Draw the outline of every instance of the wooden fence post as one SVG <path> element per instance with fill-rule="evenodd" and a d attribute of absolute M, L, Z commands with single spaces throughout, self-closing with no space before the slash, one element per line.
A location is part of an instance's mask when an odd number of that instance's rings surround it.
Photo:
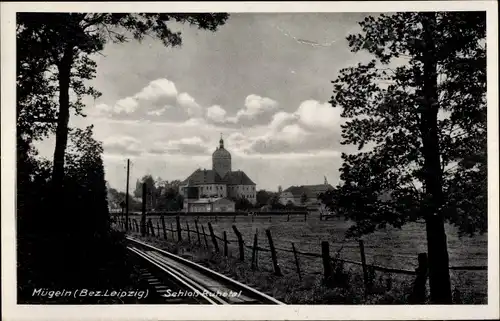
<path fill-rule="evenodd" d="M 252 251 L 251 267 L 252 269 L 253 270 L 258 268 L 258 231 L 256 228 L 256 231 L 254 235 L 254 241 Z"/>
<path fill-rule="evenodd" d="M 366 260 L 364 248 L 364 244 L 363 240 L 359 240 L 360 253 L 361 257 L 362 268 L 363 272 L 363 276 L 365 288 L 365 295 L 368 290 L 369 287 L 368 282 L 369 284 L 368 276 L 368 272 L 366 264 Z"/>
<path fill-rule="evenodd" d="M 328 241 L 323 241 L 321 244 L 322 252 L 322 256 L 324 271 L 324 283 L 326 284 L 330 284 L 332 275 L 332 268 L 330 255 L 329 250 L 329 245 Z"/>
<path fill-rule="evenodd" d="M 425 303 L 426 297 L 426 285 L 428 274 L 428 261 L 426 253 L 419 253 L 418 256 L 418 267 L 416 270 L 417 275 L 414 284 L 413 291 L 411 295 L 409 301 L 414 304 L 420 304 Z"/>
<path fill-rule="evenodd" d="M 240 261 L 244 261 L 244 244 L 243 239 L 241 234 L 237 228 L 236 225 L 232 225 L 233 230 L 235 233 L 237 237 L 238 241 L 240 258 Z"/>
<path fill-rule="evenodd" d="M 163 232 L 164 239 L 167 240 L 167 233 L 165 223 L 164 216 L 165 215 L 161 214 L 161 220 Z"/>
<path fill-rule="evenodd" d="M 175 236 L 174 231 L 173 224 L 171 221 L 171 228 L 172 240 L 175 241 L 175 237 L 174 234 Z"/>
<path fill-rule="evenodd" d="M 198 221 L 196 218 L 195 223 L 195 224 L 198 240 L 198 245 L 201 246 L 201 242 L 199 229 L 198 225 Z"/>
<path fill-rule="evenodd" d="M 138 232 L 139 234 L 140 230 L 139 225 L 136 219 L 134 219 L 135 228 L 136 232 Z"/>
<path fill-rule="evenodd" d="M 277 257 L 276 252 L 272 238 L 271 233 L 272 232 L 268 229 L 266 229 L 266 232 L 268 239 L 271 252 L 271 256 L 273 264 L 274 270 L 275 275 L 279 276 L 283 276 L 282 275 L 279 265 L 277 261 Z"/>
<path fill-rule="evenodd" d="M 202 226 L 202 230 L 204 237 L 206 249 L 210 248 L 209 247 L 206 233 L 205 232 L 203 224 Z"/>
<path fill-rule="evenodd" d="M 287 222 L 291 221 L 290 220 L 290 214 L 288 214 L 287 217 Z"/>
<path fill-rule="evenodd" d="M 297 271 L 299 278 L 300 282 L 302 279 L 300 267 L 300 263 L 299 262 L 297 252 L 294 244 L 292 241 L 292 248 L 294 255 L 296 266 Z"/>
<path fill-rule="evenodd" d="M 227 235 L 226 231 L 223 232 L 224 248 L 224 256 L 227 257 L 228 255 L 228 246 Z"/>
<path fill-rule="evenodd" d="M 145 236 L 147 232 L 146 219 L 146 206 L 147 188 L 146 183 L 143 183 L 142 186 L 142 202 L 141 229 L 141 235 L 144 236 Z"/>
<path fill-rule="evenodd" d="M 216 253 L 219 253 L 219 249 L 216 237 L 214 233 L 214 232 L 213 228 L 210 222 L 208 222 L 208 225 L 212 241 Z"/>
<path fill-rule="evenodd" d="M 180 217 L 178 216 L 176 216 L 177 230 L 178 242 L 181 242 L 182 240 L 182 231 L 180 223 Z"/>
<path fill-rule="evenodd" d="M 188 221 L 186 220 L 187 233 L 188 237 L 188 242 L 191 243 L 190 230 Z"/>
<path fill-rule="evenodd" d="M 151 218 L 149 218 L 148 221 L 151 232 L 151 235 L 154 236 L 155 236 L 155 233 L 153 224 L 151 220 Z"/>
<path fill-rule="evenodd" d="M 157 234 L 156 234 L 159 238 L 160 234 L 160 225 L 158 219 L 157 222 Z"/>

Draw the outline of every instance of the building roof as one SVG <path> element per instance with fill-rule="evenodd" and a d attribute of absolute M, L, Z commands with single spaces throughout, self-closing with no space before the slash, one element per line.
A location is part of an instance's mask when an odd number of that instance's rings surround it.
<path fill-rule="evenodd" d="M 220 197 L 222 198 L 205 198 L 194 200 L 192 201 L 188 200 L 188 203 L 195 204 L 208 204 L 215 203 L 221 201 L 229 202 L 231 203 L 235 203 L 232 200 L 224 197 Z"/>
<path fill-rule="evenodd" d="M 215 148 L 217 149 L 213 152 L 212 156 L 215 160 L 215 158 L 226 159 L 231 159 L 231 154 L 223 147 L 219 147 L 221 148 Z"/>
<path fill-rule="evenodd" d="M 301 195 L 305 193 L 309 199 L 316 199 L 318 195 L 318 194 L 323 193 L 328 190 L 333 189 L 333 186 L 329 184 L 320 184 L 316 185 L 310 185 L 292 186 L 284 190 L 283 193 L 288 192 L 289 192 L 295 197 L 301 197 Z"/>
<path fill-rule="evenodd" d="M 222 179 L 217 172 L 213 170 L 201 169 L 196 169 L 187 179 L 182 182 L 182 184 L 188 184 L 188 180 L 191 185 L 214 184 L 237 185 L 257 185 L 242 171 L 234 171 L 228 172 Z"/>

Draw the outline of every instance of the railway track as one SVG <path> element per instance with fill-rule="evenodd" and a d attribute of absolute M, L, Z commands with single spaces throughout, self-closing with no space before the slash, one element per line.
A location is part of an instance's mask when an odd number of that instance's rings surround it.
<path fill-rule="evenodd" d="M 164 298 L 165 303 L 209 304 L 214 305 L 239 304 L 285 304 L 272 297 L 255 289 L 191 261 L 153 246 L 131 237 L 127 237 L 128 244 L 127 248 L 141 260 L 147 267 L 144 272 L 159 295 Z"/>

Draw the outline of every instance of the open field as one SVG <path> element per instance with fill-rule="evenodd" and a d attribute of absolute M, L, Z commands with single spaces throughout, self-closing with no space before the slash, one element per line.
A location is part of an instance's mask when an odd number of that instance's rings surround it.
<path fill-rule="evenodd" d="M 271 231 L 274 244 L 277 249 L 277 258 L 283 275 L 297 275 L 293 253 L 280 251 L 280 249 L 292 250 L 292 241 L 298 252 L 321 254 L 321 241 L 329 241 L 331 256 L 337 255 L 342 259 L 360 261 L 360 252 L 357 240 L 346 240 L 343 235 L 352 223 L 337 219 L 320 221 L 318 214 L 313 213 L 304 221 L 304 215 L 290 216 L 290 221 L 287 221 L 287 216 L 255 216 L 253 222 L 251 216 L 222 217 L 196 216 L 180 216 L 181 227 L 184 231 L 188 222 L 191 231 L 195 231 L 195 222 L 197 218 L 201 234 L 201 226 L 204 226 L 205 233 L 209 234 L 208 223 L 209 221 L 218 237 L 219 249 L 223 249 L 222 239 L 224 230 L 230 243 L 227 247 L 232 258 L 238 256 L 238 246 L 232 226 L 236 226 L 242 235 L 245 245 L 252 246 L 256 231 L 258 232 L 258 247 L 270 248 L 265 232 L 266 228 Z M 389 227 L 363 237 L 367 263 L 395 269 L 414 270 L 417 266 L 417 254 L 426 251 L 425 224 L 411 223 L 399 229 Z M 456 230 L 453 226 L 447 225 L 448 245 L 451 267 L 458 266 L 487 265 L 487 235 L 459 238 Z M 452 286 L 473 299 L 473 303 L 484 302 L 487 292 L 487 271 L 451 271 Z M 298 254 L 302 275 L 319 275 L 323 273 L 322 259 Z M 258 251 L 259 270 L 272 271 L 271 256 L 269 252 Z M 376 278 L 394 278 L 412 282 L 413 277 L 377 272 Z M 166 227 L 176 229 L 175 217 L 165 216 Z M 361 266 L 346 264 L 346 268 L 355 274 L 361 274 Z M 147 216 L 152 220 L 154 228 L 158 227 L 159 216 Z M 250 262 L 252 253 L 250 248 L 245 249 L 245 260 Z M 197 242 L 196 232 L 190 232 L 192 242 Z M 168 230 L 167 239 L 172 240 L 172 232 Z M 183 231 L 182 236 L 185 241 L 188 237 L 187 232 Z M 213 249 L 212 240 L 207 236 L 209 246 Z M 140 222 L 140 216 L 130 217 Z M 202 235 L 201 239 L 203 246 L 205 241 Z M 173 237 L 177 241 L 177 233 Z"/>

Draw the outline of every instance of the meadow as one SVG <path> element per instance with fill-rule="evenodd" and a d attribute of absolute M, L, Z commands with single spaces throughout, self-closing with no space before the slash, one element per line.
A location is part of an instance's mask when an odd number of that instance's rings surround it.
<path fill-rule="evenodd" d="M 191 244 L 195 244 L 199 241 L 195 231 L 195 220 L 198 221 L 200 234 L 203 226 L 206 234 L 209 234 L 208 221 L 212 226 L 215 234 L 218 238 L 218 246 L 222 253 L 223 246 L 223 232 L 227 233 L 229 256 L 235 258 L 239 256 L 237 239 L 232 227 L 234 224 L 240 232 L 245 243 L 245 261 L 250 262 L 255 233 L 257 233 L 259 247 L 270 248 L 265 230 L 270 230 L 277 253 L 277 259 L 282 273 L 286 276 L 296 278 L 297 274 L 296 262 L 293 253 L 281 250 L 292 250 L 292 242 L 298 252 L 321 254 L 321 241 L 329 241 L 331 256 L 353 261 L 361 261 L 358 240 L 344 238 L 345 232 L 353 223 L 342 219 L 319 220 L 319 214 L 311 213 L 305 221 L 303 215 L 281 215 L 243 216 L 198 216 L 180 216 L 183 242 L 187 242 L 188 234 L 186 228 L 189 223 Z M 388 227 L 361 238 L 364 242 L 366 263 L 395 269 L 416 270 L 418 253 L 427 252 L 426 246 L 425 224 L 411 223 L 400 229 Z M 471 237 L 459 237 L 455 227 L 447 224 L 448 248 L 451 267 L 458 266 L 487 265 L 487 234 Z M 487 271 L 450 271 L 454 291 L 464 297 L 468 303 L 486 303 L 487 287 Z M 298 254 L 302 279 L 312 276 L 320 277 L 324 271 L 321 258 Z M 257 251 L 258 271 L 273 272 L 270 252 Z M 393 273 L 377 272 L 376 278 L 385 284 L 387 279 L 398 280 L 404 283 L 411 283 L 414 277 L 398 275 Z M 345 268 L 356 277 L 362 275 L 361 266 L 346 263 Z M 176 228 L 176 218 L 171 216 L 164 216 L 166 229 Z M 155 229 L 160 228 L 159 237 L 163 238 L 159 216 L 149 216 Z M 176 232 L 167 231 L 167 240 L 177 240 Z M 213 249 L 212 239 L 208 235 L 207 244 Z M 205 247 L 205 237 L 201 236 L 201 248 Z M 130 216 L 139 222 L 140 216 Z"/>

